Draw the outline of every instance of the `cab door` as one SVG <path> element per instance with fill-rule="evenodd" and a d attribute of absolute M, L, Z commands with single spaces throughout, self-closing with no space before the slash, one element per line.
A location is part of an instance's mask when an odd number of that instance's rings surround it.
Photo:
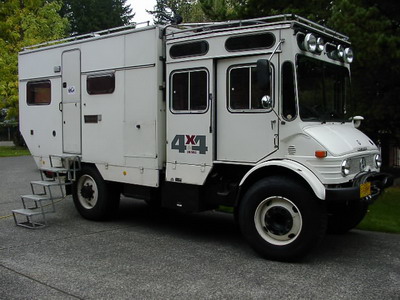
<path fill-rule="evenodd" d="M 257 83 L 257 70 L 256 65 L 258 59 L 265 59 L 268 57 L 260 56 L 245 57 L 218 60 L 217 66 L 217 108 L 216 112 L 217 118 L 216 157 L 217 161 L 248 163 L 256 163 L 276 151 L 279 146 L 278 131 L 279 121 L 276 113 L 277 103 L 277 92 L 273 89 L 276 85 L 273 79 L 274 65 L 277 65 L 277 58 L 272 59 L 270 70 L 271 75 L 270 80 L 270 86 L 266 89 L 261 89 Z M 272 108 L 262 104 L 263 96 L 265 101 L 272 101 Z"/>
<path fill-rule="evenodd" d="M 213 60 L 197 60 L 199 61 L 184 62 L 167 65 L 167 74 L 168 78 L 167 87 L 167 151 L 166 180 L 172 182 L 202 185 L 211 169 L 214 156 L 213 136 L 214 132 L 213 119 L 213 111 L 214 107 L 213 100 Z"/>

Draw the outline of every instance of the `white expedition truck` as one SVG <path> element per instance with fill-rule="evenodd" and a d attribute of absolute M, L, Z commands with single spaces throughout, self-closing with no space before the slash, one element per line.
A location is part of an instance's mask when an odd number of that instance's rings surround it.
<path fill-rule="evenodd" d="M 357 129 L 362 117 L 353 117 L 350 100 L 350 64 L 354 58 L 347 36 L 292 14 L 254 19 L 212 23 L 118 28 L 25 48 L 19 55 L 20 130 L 39 168 L 47 171 L 55 156 L 68 169 L 80 167 L 75 176 L 66 178 L 76 208 L 83 217 L 94 220 L 104 219 L 118 207 L 120 195 L 143 199 L 154 205 L 191 212 L 214 209 L 222 205 L 232 207 L 243 234 L 253 248 L 264 257 L 279 260 L 294 260 L 306 255 L 327 231 L 344 232 L 356 226 L 366 214 L 367 207 L 392 181 L 389 176 L 379 172 L 381 165 L 380 151 L 373 141 Z"/>

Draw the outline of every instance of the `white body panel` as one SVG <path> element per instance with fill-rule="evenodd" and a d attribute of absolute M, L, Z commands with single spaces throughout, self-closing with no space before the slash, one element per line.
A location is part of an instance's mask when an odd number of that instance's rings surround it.
<path fill-rule="evenodd" d="M 21 52 L 19 58 L 20 102 L 20 127 L 25 140 L 38 164 L 49 164 L 48 156 L 66 153 L 81 154 L 82 161 L 96 164 L 104 179 L 114 181 L 151 186 L 159 186 L 159 171 L 163 166 L 165 155 L 165 104 L 162 97 L 162 92 L 159 88 L 162 84 L 162 39 L 160 39 L 160 28 L 154 26 L 143 29 L 132 30 L 49 47 Z M 51 80 L 51 103 L 47 105 L 27 105 L 27 83 L 43 80 Z M 87 87 L 87 76 L 111 72 L 115 77 L 115 90 L 111 93 L 89 95 Z M 87 121 L 95 117 L 96 122 Z"/>

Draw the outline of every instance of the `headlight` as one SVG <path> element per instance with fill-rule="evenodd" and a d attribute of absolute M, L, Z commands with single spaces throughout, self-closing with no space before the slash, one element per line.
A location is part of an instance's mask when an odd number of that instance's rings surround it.
<path fill-rule="evenodd" d="M 375 164 L 377 168 L 380 168 L 382 165 L 382 161 L 381 156 L 380 154 L 376 154 L 374 157 Z"/>
<path fill-rule="evenodd" d="M 305 36 L 305 38 L 303 44 L 304 49 L 311 52 L 315 52 L 317 48 L 317 40 L 315 36 L 313 34 L 309 33 Z"/>
<path fill-rule="evenodd" d="M 350 164 L 349 159 L 348 161 L 347 159 L 343 161 L 341 165 L 341 172 L 343 176 L 346 176 L 350 174 Z"/>
<path fill-rule="evenodd" d="M 344 50 L 344 54 L 345 62 L 349 63 L 349 64 L 353 62 L 354 58 L 353 50 L 351 48 L 347 48 Z"/>

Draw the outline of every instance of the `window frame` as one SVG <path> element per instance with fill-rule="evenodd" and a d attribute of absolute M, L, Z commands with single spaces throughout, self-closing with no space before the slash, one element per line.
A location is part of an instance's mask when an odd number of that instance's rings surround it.
<path fill-rule="evenodd" d="M 178 59 L 190 57 L 202 56 L 206 55 L 209 51 L 210 45 L 209 47 L 209 43 L 205 40 L 201 40 L 197 41 L 187 42 L 174 44 L 170 47 L 169 52 L 169 54 L 172 59 Z M 195 53 L 183 55 L 174 55 L 172 54 L 173 50 L 173 48 L 180 47 L 184 47 L 189 45 L 193 45 L 195 44 L 201 44 L 205 46 L 205 51 L 202 51 L 198 53 Z"/>
<path fill-rule="evenodd" d="M 105 95 L 112 94 L 115 92 L 116 84 L 116 76 L 115 71 L 110 71 L 112 72 L 107 72 L 91 74 L 87 74 L 86 79 L 86 93 L 92 96 L 101 95 Z M 98 91 L 93 93 L 94 92 L 89 92 L 89 80 L 92 79 L 101 78 L 103 77 L 111 77 L 113 80 L 113 87 L 111 91 L 111 89 L 107 90 Z"/>
<path fill-rule="evenodd" d="M 244 34 L 231 36 L 226 39 L 224 45 L 226 51 L 231 52 L 251 51 L 259 50 L 263 50 L 272 48 L 276 43 L 276 38 L 274 34 L 270 32 L 256 32 L 258 33 Z M 229 41 L 234 39 L 237 38 L 237 39 L 254 36 L 260 36 L 263 35 L 270 35 L 273 39 L 273 43 L 269 46 L 257 47 L 253 47 L 249 48 L 243 47 L 239 49 L 230 49 L 227 45 Z"/>
<path fill-rule="evenodd" d="M 32 80 L 27 82 L 26 87 L 26 101 L 27 105 L 32 106 L 45 106 L 50 105 L 52 101 L 52 97 L 51 80 L 49 79 L 41 79 L 39 80 Z M 30 101 L 30 97 L 31 93 L 30 92 L 30 88 L 32 85 L 36 85 L 45 84 L 45 83 L 49 85 L 49 100 L 45 102 L 42 102 Z"/>
<path fill-rule="evenodd" d="M 192 69 L 179 69 L 171 71 L 170 76 L 170 80 L 169 88 L 170 86 L 169 97 L 169 110 L 174 114 L 206 114 L 209 109 L 209 104 L 210 82 L 210 77 L 209 70 L 206 68 L 194 68 Z M 203 110 L 191 110 L 190 107 L 190 73 L 193 72 L 198 72 L 203 70 L 206 74 L 206 97 L 207 95 L 206 102 L 206 108 Z M 181 74 L 184 73 L 188 73 L 188 109 L 186 110 L 177 110 L 173 109 L 173 76 L 176 74 Z"/>
<path fill-rule="evenodd" d="M 250 108 L 246 109 L 232 109 L 230 104 L 231 102 L 231 85 L 230 74 L 233 69 L 243 68 L 247 68 L 252 69 L 250 68 L 256 67 L 256 63 L 248 63 L 246 64 L 240 64 L 232 65 L 227 68 L 226 81 L 226 104 L 227 110 L 231 113 L 235 114 L 240 113 L 266 113 L 271 112 L 271 109 L 267 109 L 263 108 L 259 109 L 254 109 Z M 271 63 L 271 69 L 270 92 L 270 96 L 273 100 L 275 108 L 274 91 L 274 67 Z M 249 107 L 251 107 L 251 89 L 249 89 Z M 249 77 L 249 87 L 251 87 L 251 77 Z M 251 70 L 250 73 L 251 75 Z"/>

